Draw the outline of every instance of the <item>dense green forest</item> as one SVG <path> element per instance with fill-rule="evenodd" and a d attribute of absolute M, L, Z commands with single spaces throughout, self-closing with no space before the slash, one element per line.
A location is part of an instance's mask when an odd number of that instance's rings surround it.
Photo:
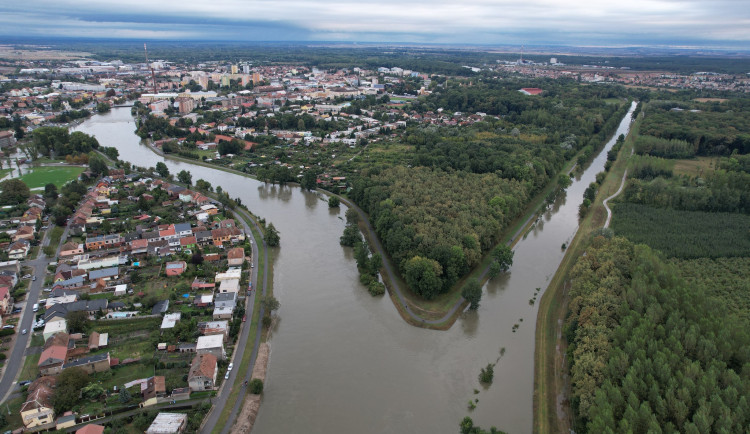
<path fill-rule="evenodd" d="M 619 91 L 591 86 L 583 87 L 571 82 L 550 82 L 544 84 L 550 93 L 542 98 L 524 96 L 517 91 L 521 84 L 512 82 L 497 84 L 460 82 L 434 94 L 423 103 L 429 107 L 441 106 L 452 111 L 473 111 L 487 110 L 500 116 L 470 126 L 458 127 L 419 126 L 408 129 L 400 140 L 397 158 L 381 158 L 380 163 L 348 168 L 353 179 L 350 197 L 368 213 L 378 235 L 409 285 L 418 294 L 428 299 L 446 291 L 471 268 L 478 264 L 481 256 L 497 243 L 502 232 L 520 213 L 532 197 L 557 176 L 564 163 L 580 151 L 589 158 L 614 131 L 629 106 L 623 98 L 621 105 L 605 102 Z"/>
<path fill-rule="evenodd" d="M 725 302 L 728 309 L 733 313 L 750 322 L 750 257 L 734 257 L 732 258 L 719 258 L 715 259 L 703 258 L 689 260 L 671 259 L 670 263 L 677 267 L 681 276 L 686 280 L 691 287 L 699 287 L 705 294 Z"/>
<path fill-rule="evenodd" d="M 726 302 L 719 298 L 707 296 L 703 285 L 689 283 L 681 277 L 677 268 L 664 262 L 657 253 L 642 245 L 635 245 L 621 238 L 608 240 L 598 236 L 578 260 L 572 272 L 570 312 L 565 324 L 572 385 L 571 401 L 576 417 L 575 430 L 580 433 L 627 432 L 743 432 L 750 423 L 750 336 L 747 322 L 731 314 Z"/>
<path fill-rule="evenodd" d="M 741 154 L 750 153 L 750 98 L 735 98 L 721 103 L 673 102 L 651 102 L 645 111 L 646 115 L 640 129 L 640 134 L 667 140 L 684 141 L 693 146 L 692 151 L 676 142 L 672 145 L 663 144 L 656 147 L 657 152 L 674 152 L 673 158 L 682 158 L 694 155 L 729 155 L 735 150 Z M 651 154 L 666 157 L 667 155 Z M 682 156 L 682 152 L 689 155 Z"/>

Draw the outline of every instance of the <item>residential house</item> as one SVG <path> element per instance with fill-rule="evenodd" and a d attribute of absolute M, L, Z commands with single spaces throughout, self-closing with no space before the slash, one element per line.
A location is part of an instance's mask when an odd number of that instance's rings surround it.
<path fill-rule="evenodd" d="M 225 272 L 216 274 L 215 278 L 216 284 L 226 280 L 237 280 L 241 278 L 241 268 L 230 268 Z"/>
<path fill-rule="evenodd" d="M 90 316 L 92 316 L 99 312 L 105 315 L 108 311 L 108 299 L 93 299 L 91 300 L 81 300 L 74 302 L 57 304 L 46 310 L 44 314 L 45 321 L 49 323 L 52 316 L 60 316 L 64 318 L 70 312 L 84 311 Z"/>
<path fill-rule="evenodd" d="M 98 372 L 104 372 L 110 370 L 111 362 L 110 354 L 109 353 L 85 357 L 73 360 L 63 365 L 62 370 L 74 367 L 78 367 L 90 374 Z"/>
<path fill-rule="evenodd" d="M 220 228 L 211 230 L 212 241 L 215 246 L 220 246 L 224 243 L 230 242 L 232 234 L 230 228 Z"/>
<path fill-rule="evenodd" d="M 240 279 L 225 279 L 220 282 L 219 293 L 239 293 L 240 289 Z"/>
<path fill-rule="evenodd" d="M 160 240 L 158 241 L 150 242 L 148 248 L 148 256 L 163 257 L 171 255 L 173 252 L 172 248 L 169 245 L 169 241 L 165 240 Z"/>
<path fill-rule="evenodd" d="M 144 400 L 148 400 L 154 398 L 159 398 L 167 396 L 166 390 L 165 377 L 163 376 L 154 376 L 147 379 L 146 383 L 142 387 L 141 394 Z"/>
<path fill-rule="evenodd" d="M 12 236 L 11 240 L 14 242 L 22 239 L 29 240 L 29 241 L 34 239 L 34 235 L 35 231 L 34 226 L 19 226 L 16 231 L 16 233 Z"/>
<path fill-rule="evenodd" d="M 38 364 L 38 368 L 42 375 L 55 375 L 61 372 L 63 364 L 65 363 L 67 359 L 68 344 L 69 339 L 66 334 L 65 336 L 60 335 L 54 339 L 47 341 L 52 343 L 49 347 L 45 343 L 45 348 L 42 352 Z"/>
<path fill-rule="evenodd" d="M 70 428 L 76 425 L 76 414 L 71 411 L 66 411 L 63 415 L 58 417 L 55 422 L 55 429 L 59 431 L 62 430 L 63 432 L 66 428 Z"/>
<path fill-rule="evenodd" d="M 89 251 L 93 250 L 97 250 L 105 248 L 109 249 L 110 248 L 118 247 L 123 244 L 123 239 L 120 234 L 110 234 L 106 235 L 103 235 L 91 237 L 87 237 L 85 244 L 85 248 Z"/>
<path fill-rule="evenodd" d="M 117 255 L 100 258 L 93 258 L 88 255 L 82 255 L 79 260 L 77 264 L 78 269 L 88 270 L 90 269 L 111 267 L 121 265 L 127 263 L 127 256 L 117 256 Z"/>
<path fill-rule="evenodd" d="M 68 333 L 67 324 L 67 319 L 61 319 L 61 320 L 46 322 L 43 332 L 43 337 L 46 342 L 50 337 L 51 337 L 59 333 Z"/>
<path fill-rule="evenodd" d="M 227 293 L 219 293 L 215 294 L 214 299 L 214 305 L 217 307 L 228 307 L 234 309 L 236 305 L 238 294 L 229 292 Z"/>
<path fill-rule="evenodd" d="M 176 324 L 181 318 L 181 312 L 166 314 L 163 319 L 160 329 L 162 330 L 174 328 Z"/>
<path fill-rule="evenodd" d="M 169 300 L 164 300 L 157 302 L 152 309 L 152 315 L 157 315 L 166 313 L 169 307 Z"/>
<path fill-rule="evenodd" d="M 178 237 L 182 238 L 183 237 L 192 236 L 193 234 L 192 229 L 189 223 L 177 223 L 179 224 L 174 224 L 174 230 Z"/>
<path fill-rule="evenodd" d="M 146 434 L 179 434 L 185 431 L 187 426 L 188 414 L 176 413 L 160 412 L 146 431 Z"/>
<path fill-rule="evenodd" d="M 227 254 L 228 264 L 230 266 L 236 266 L 241 267 L 245 260 L 245 250 L 241 247 L 237 247 L 228 250 Z"/>
<path fill-rule="evenodd" d="M 95 351 L 107 347 L 108 343 L 108 333 L 104 333 L 92 332 L 89 337 L 89 341 L 88 346 L 89 351 Z"/>
<path fill-rule="evenodd" d="M 200 280 L 196 277 L 194 280 L 191 285 L 191 289 L 194 290 L 209 289 L 213 290 L 216 284 L 207 282 Z"/>
<path fill-rule="evenodd" d="M 176 261 L 172 262 L 168 262 L 165 267 L 165 271 L 167 276 L 176 276 L 180 275 L 186 271 L 187 265 L 185 261 Z"/>
<path fill-rule="evenodd" d="M 202 322 L 197 324 L 198 328 L 203 335 L 224 334 L 228 339 L 229 323 L 226 319 L 222 321 L 218 321 Z"/>
<path fill-rule="evenodd" d="M 197 241 L 195 236 L 190 235 L 182 238 L 180 238 L 180 248 L 183 249 L 192 249 L 196 247 Z"/>
<path fill-rule="evenodd" d="M 194 300 L 194 303 L 196 307 L 205 307 L 210 306 L 213 302 L 213 293 L 209 294 L 205 294 L 197 295 Z"/>
<path fill-rule="evenodd" d="M 217 307 L 215 306 L 211 317 L 215 320 L 227 319 L 231 319 L 233 314 L 234 308 L 230 307 Z"/>
<path fill-rule="evenodd" d="M 103 426 L 95 424 L 89 424 L 77 430 L 76 430 L 75 434 L 103 434 L 105 430 Z"/>
<path fill-rule="evenodd" d="M 109 268 L 105 268 L 93 270 L 88 273 L 89 280 L 94 281 L 101 279 L 107 281 L 114 279 L 119 279 L 119 267 L 111 267 Z"/>
<path fill-rule="evenodd" d="M 213 354 L 207 353 L 205 354 L 199 354 L 194 357 L 188 375 L 188 383 L 191 391 L 193 392 L 209 390 L 213 389 L 216 382 L 218 370 L 217 358 Z"/>
<path fill-rule="evenodd" d="M 199 232 L 195 232 L 196 241 L 199 246 L 205 246 L 210 244 L 213 243 L 213 238 L 212 231 L 197 231 Z"/>
<path fill-rule="evenodd" d="M 60 281 L 56 281 L 53 286 L 56 289 L 65 289 L 80 288 L 84 286 L 85 279 L 83 275 L 72 277 L 68 279 Z"/>
<path fill-rule="evenodd" d="M 20 412 L 24 426 L 28 429 L 40 430 L 54 428 L 54 422 L 55 416 L 52 403 L 53 391 L 56 381 L 56 377 L 44 376 L 34 381 L 29 387 L 26 400 L 22 406 Z"/>
<path fill-rule="evenodd" d="M 8 261 L 0 262 L 0 271 L 8 271 L 12 272 L 16 274 L 20 273 L 21 263 L 17 260 L 10 260 L 12 261 Z"/>
<path fill-rule="evenodd" d="M 149 241 L 146 239 L 135 239 L 130 242 L 130 254 L 135 255 L 140 254 L 144 254 L 148 253 L 148 249 Z"/>
<path fill-rule="evenodd" d="M 8 249 L 8 255 L 9 259 L 24 259 L 27 255 L 31 247 L 29 241 L 24 239 L 22 239 L 12 243 Z"/>
<path fill-rule="evenodd" d="M 7 314 L 12 311 L 13 304 L 12 299 L 10 295 L 10 287 L 6 285 L 2 285 L 4 286 L 0 286 L 0 314 Z"/>
<path fill-rule="evenodd" d="M 197 339 L 196 350 L 198 354 L 212 354 L 218 359 L 222 360 L 225 359 L 226 355 L 224 347 L 224 335 L 218 333 L 217 335 L 201 336 Z"/>
<path fill-rule="evenodd" d="M 63 258 L 68 257 L 72 257 L 78 255 L 84 254 L 84 245 L 71 241 L 64 244 L 61 248 L 59 257 Z"/>

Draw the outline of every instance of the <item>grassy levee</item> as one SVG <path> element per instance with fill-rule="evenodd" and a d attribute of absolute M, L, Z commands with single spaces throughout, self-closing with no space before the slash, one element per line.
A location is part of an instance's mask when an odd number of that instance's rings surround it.
<path fill-rule="evenodd" d="M 561 263 L 541 299 L 536 323 L 534 393 L 533 398 L 535 433 L 570 433 L 570 411 L 566 404 L 567 398 L 564 359 L 566 343 L 562 337 L 562 326 L 567 310 L 568 275 L 578 257 L 582 254 L 587 244 L 590 232 L 602 227 L 606 220 L 607 213 L 602 201 L 618 190 L 627 166 L 633 145 L 633 139 L 637 134 L 639 122 L 636 120 L 614 164 L 605 178 L 589 211 L 580 224 L 575 236 L 571 242 Z M 558 405 L 563 407 L 564 417 L 558 416 Z"/>

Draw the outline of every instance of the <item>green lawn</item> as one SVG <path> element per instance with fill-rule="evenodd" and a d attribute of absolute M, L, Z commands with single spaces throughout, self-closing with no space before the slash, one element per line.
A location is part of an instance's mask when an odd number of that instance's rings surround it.
<path fill-rule="evenodd" d="M 49 183 L 53 183 L 59 188 L 68 182 L 77 178 L 85 169 L 81 167 L 38 167 L 33 169 L 30 173 L 23 175 L 20 179 L 26 183 L 31 189 L 42 187 Z"/>

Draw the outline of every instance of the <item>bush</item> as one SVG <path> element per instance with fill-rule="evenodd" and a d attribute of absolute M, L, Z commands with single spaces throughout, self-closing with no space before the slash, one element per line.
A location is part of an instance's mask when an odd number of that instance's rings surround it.
<path fill-rule="evenodd" d="M 335 196 L 331 196 L 328 201 L 328 204 L 329 208 L 335 208 L 339 207 L 340 203 L 340 202 L 339 198 Z"/>
<path fill-rule="evenodd" d="M 376 296 L 383 295 L 385 292 L 385 287 L 383 283 L 376 281 L 372 281 L 368 286 L 368 291 L 372 296 Z"/>
<path fill-rule="evenodd" d="M 486 367 L 481 369 L 479 376 L 479 380 L 481 383 L 490 384 L 492 383 L 494 376 L 494 365 L 490 363 Z"/>
<path fill-rule="evenodd" d="M 14 334 L 16 330 L 12 329 L 0 329 L 0 337 L 8 336 Z"/>
<path fill-rule="evenodd" d="M 255 378 L 250 381 L 249 386 L 249 391 L 251 394 L 260 395 L 263 391 L 263 385 L 264 387 L 262 380 Z"/>

